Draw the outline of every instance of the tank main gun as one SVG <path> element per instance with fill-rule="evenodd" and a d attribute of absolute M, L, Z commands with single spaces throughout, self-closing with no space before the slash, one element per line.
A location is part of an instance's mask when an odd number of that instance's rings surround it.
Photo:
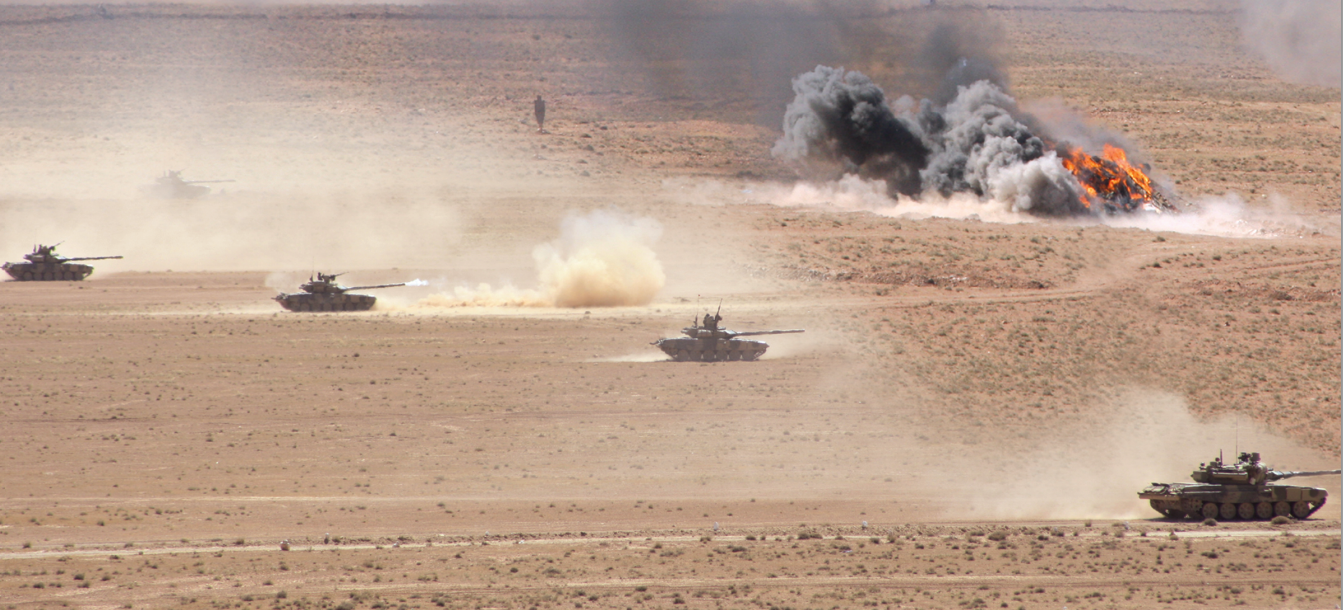
<path fill-rule="evenodd" d="M 724 329 L 702 327 L 697 325 L 696 326 L 688 327 L 682 329 L 683 334 L 693 338 L 702 339 L 731 339 L 735 337 L 746 336 L 789 334 L 806 332 L 802 329 L 775 330 L 759 331 L 735 331 Z"/>
<path fill-rule="evenodd" d="M 1269 481 L 1275 481 L 1298 477 L 1333 475 L 1338 475 L 1343 474 L 1343 470 L 1336 469 L 1334 470 L 1308 471 L 1268 471 L 1265 478 Z"/>
<path fill-rule="evenodd" d="M 340 294 L 353 290 L 364 290 L 404 286 L 408 283 L 399 283 L 375 285 L 347 287 L 339 285 L 335 279 L 344 273 L 326 274 L 318 272 L 316 280 L 310 277 L 309 281 L 299 286 L 303 291 L 312 294 Z"/>

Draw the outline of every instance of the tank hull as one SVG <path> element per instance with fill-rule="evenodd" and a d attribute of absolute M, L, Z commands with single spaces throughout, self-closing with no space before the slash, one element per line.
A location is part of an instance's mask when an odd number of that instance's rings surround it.
<path fill-rule="evenodd" d="M 146 196 L 161 199 L 196 199 L 202 197 L 210 192 L 211 188 L 184 182 L 173 182 L 171 183 L 160 183 L 143 187 L 142 191 Z"/>
<path fill-rule="evenodd" d="M 1322 507 L 1327 501 L 1327 490 L 1320 488 L 1286 485 L 1249 485 L 1190 483 L 1155 483 L 1139 493 L 1139 498 L 1148 500 L 1153 509 L 1170 518 L 1214 518 L 1222 520 L 1267 520 L 1279 515 L 1305 519 Z"/>
<path fill-rule="evenodd" d="M 296 293 L 294 294 L 281 294 L 273 298 L 286 310 L 300 312 L 366 311 L 372 308 L 377 298 L 369 295 L 351 294 L 324 294 Z"/>
<path fill-rule="evenodd" d="M 699 361 L 703 362 L 724 361 L 755 361 L 769 348 L 767 343 L 760 341 L 736 339 L 723 339 L 709 340 L 690 338 L 667 338 L 658 341 L 654 344 L 675 361 Z"/>
<path fill-rule="evenodd" d="M 14 279 L 20 281 L 81 281 L 88 277 L 94 270 L 93 266 L 76 263 L 43 263 L 21 262 L 19 263 L 4 263 L 0 267 Z"/>

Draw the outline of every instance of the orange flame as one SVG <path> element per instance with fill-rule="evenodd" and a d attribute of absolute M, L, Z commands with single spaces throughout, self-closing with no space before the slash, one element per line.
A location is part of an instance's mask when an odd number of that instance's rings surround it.
<path fill-rule="evenodd" d="M 1101 157 L 1086 154 L 1080 147 L 1071 147 L 1061 158 L 1063 165 L 1076 176 L 1087 193 L 1079 197 L 1085 206 L 1090 207 L 1092 200 L 1102 199 L 1108 202 L 1131 210 L 1152 202 L 1155 195 L 1150 178 L 1140 169 L 1130 164 L 1123 149 L 1105 143 Z"/>

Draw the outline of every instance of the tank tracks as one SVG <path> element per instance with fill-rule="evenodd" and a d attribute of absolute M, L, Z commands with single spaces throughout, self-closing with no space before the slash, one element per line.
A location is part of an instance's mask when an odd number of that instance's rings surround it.
<path fill-rule="evenodd" d="M 1303 500 L 1294 502 L 1284 501 L 1273 502 L 1269 501 L 1235 503 L 1229 502 L 1207 502 L 1192 498 L 1163 500 L 1154 499 L 1150 500 L 1151 507 L 1171 519 L 1183 519 L 1189 517 L 1219 519 L 1223 521 L 1240 520 L 1269 520 L 1277 516 L 1292 517 L 1302 521 L 1318 510 L 1326 503 L 1325 498 L 1313 503 Z"/>
<path fill-rule="evenodd" d="M 666 339 L 658 346 L 676 362 L 695 362 L 756 361 L 769 347 L 761 342 L 749 341 L 717 341 L 712 344 L 705 344 L 695 339 Z"/>
<path fill-rule="evenodd" d="M 14 264 L 3 265 L 4 270 L 13 278 L 18 281 L 82 281 L 92 273 L 93 267 L 88 265 L 76 264 L 62 264 L 58 265 L 22 263 Z"/>
<path fill-rule="evenodd" d="M 297 312 L 327 312 L 350 311 L 366 311 L 371 309 L 376 301 L 376 297 L 366 295 L 348 294 L 336 295 L 330 297 L 299 293 L 300 294 L 282 294 L 274 298 L 284 309 Z"/>

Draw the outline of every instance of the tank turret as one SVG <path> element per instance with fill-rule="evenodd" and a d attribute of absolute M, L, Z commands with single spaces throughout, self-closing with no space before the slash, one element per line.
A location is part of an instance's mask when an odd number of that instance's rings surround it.
<path fill-rule="evenodd" d="M 211 189 L 202 184 L 234 182 L 230 179 L 218 180 L 186 180 L 181 177 L 181 170 L 167 170 L 151 184 L 144 186 L 141 190 L 148 196 L 167 199 L 195 199 L 209 193 Z"/>
<path fill-rule="evenodd" d="M 5 271 L 13 278 L 20 281 L 81 281 L 90 275 L 95 268 L 91 266 L 74 262 L 96 260 L 121 259 L 123 256 L 65 257 L 54 252 L 59 243 L 54 245 L 35 245 L 31 253 L 23 255 L 25 262 L 7 262 L 0 266 Z"/>
<path fill-rule="evenodd" d="M 1269 519 L 1275 516 L 1290 516 L 1303 520 L 1325 505 L 1328 491 L 1320 488 L 1275 484 L 1276 481 L 1305 476 L 1339 475 L 1341 470 L 1309 471 L 1276 471 L 1263 464 L 1258 453 L 1241 453 L 1234 464 L 1226 464 L 1220 456 L 1210 462 L 1201 464 L 1191 475 L 1194 483 L 1154 483 L 1139 493 L 1139 498 L 1148 500 L 1153 509 L 1171 518 L 1180 519 L 1188 516 L 1224 519 Z"/>
<path fill-rule="evenodd" d="M 405 286 L 418 283 L 418 281 L 389 284 L 348 287 L 339 285 L 335 279 L 343 274 L 326 274 L 318 272 L 315 279 L 311 278 L 300 286 L 301 293 L 281 293 L 273 298 L 286 309 L 292 311 L 364 311 L 372 308 L 377 298 L 369 295 L 348 294 L 349 291 L 364 290 Z"/>
<path fill-rule="evenodd" d="M 675 361 L 733 361 L 737 360 L 752 361 L 757 360 L 769 347 L 767 342 L 741 339 L 737 337 L 764 335 L 800 333 L 805 330 L 733 331 L 719 327 L 722 318 L 717 311 L 713 314 L 705 313 L 702 324 L 697 321 L 692 326 L 683 328 L 681 332 L 686 337 L 676 338 L 664 338 L 652 343 L 670 356 Z"/>

